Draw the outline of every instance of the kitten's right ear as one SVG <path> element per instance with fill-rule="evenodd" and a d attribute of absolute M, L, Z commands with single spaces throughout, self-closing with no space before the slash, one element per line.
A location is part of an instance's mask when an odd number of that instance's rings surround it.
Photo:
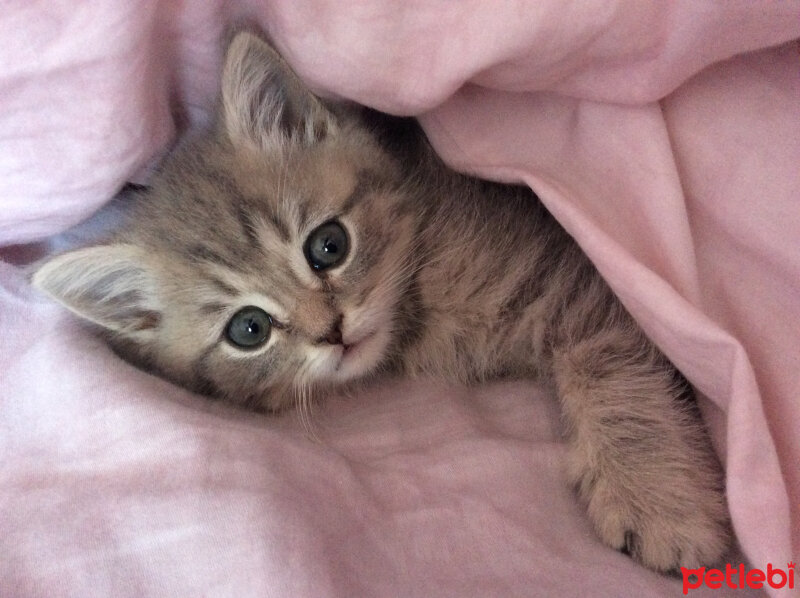
<path fill-rule="evenodd" d="M 261 148 L 267 148 L 288 140 L 298 141 L 310 145 L 333 133 L 336 129 L 335 117 L 303 84 L 283 59 L 264 41 L 251 32 L 240 32 L 233 39 L 227 49 L 222 79 L 222 124 L 231 141 L 249 143 Z"/>
<path fill-rule="evenodd" d="M 33 285 L 53 298 L 81 317 L 110 330 L 130 336 L 145 336 L 158 327 L 161 317 L 156 292 L 156 283 L 143 249 L 126 243 L 91 247 L 68 252 L 57 256 L 44 263 L 32 276 Z"/>

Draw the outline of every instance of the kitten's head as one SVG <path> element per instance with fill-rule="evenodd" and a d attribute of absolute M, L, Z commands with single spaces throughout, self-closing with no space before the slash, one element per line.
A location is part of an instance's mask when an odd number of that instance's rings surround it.
<path fill-rule="evenodd" d="M 406 325 L 403 303 L 412 261 L 413 221 L 398 165 L 385 153 L 358 117 L 343 107 L 329 108 L 307 90 L 270 46 L 250 33 L 239 33 L 227 49 L 217 123 L 209 133 L 182 144 L 164 163 L 148 191 L 137 201 L 128 222 L 110 243 L 61 254 L 42 265 L 33 276 L 34 284 L 84 318 L 109 331 L 113 344 L 132 358 L 185 385 L 238 402 L 275 409 L 291 403 L 298 391 L 328 387 L 369 375 L 383 366 Z"/>

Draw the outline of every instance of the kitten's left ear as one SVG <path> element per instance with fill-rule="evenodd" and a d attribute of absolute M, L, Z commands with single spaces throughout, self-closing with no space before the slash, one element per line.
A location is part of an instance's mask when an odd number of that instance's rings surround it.
<path fill-rule="evenodd" d="M 287 64 L 266 42 L 250 32 L 240 32 L 233 39 L 227 49 L 222 79 L 222 116 L 223 126 L 232 142 L 252 143 L 261 148 L 267 148 L 287 140 L 297 141 L 310 145 L 334 133 L 336 129 L 336 118 L 303 84 Z"/>
<path fill-rule="evenodd" d="M 127 244 L 112 244 L 79 249 L 59 255 L 44 263 L 32 276 L 33 286 L 51 296 L 79 316 L 112 331 L 131 337 L 146 337 L 159 326 L 161 315 L 156 291 L 157 283 L 144 250 L 136 246 Z"/>

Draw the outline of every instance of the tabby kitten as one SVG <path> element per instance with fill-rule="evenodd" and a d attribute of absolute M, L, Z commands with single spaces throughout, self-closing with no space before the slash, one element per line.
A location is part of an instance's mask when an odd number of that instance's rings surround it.
<path fill-rule="evenodd" d="M 190 388 L 252 407 L 275 411 L 295 404 L 300 396 L 318 396 L 347 384 L 385 374 L 432 375 L 467 383 L 499 377 L 534 377 L 554 385 L 563 408 L 569 444 L 569 473 L 601 539 L 659 572 L 711 563 L 721 558 L 730 541 L 721 470 L 699 418 L 687 382 L 640 330 L 580 250 L 527 189 L 480 181 L 450 171 L 436 158 L 415 125 L 350 106 L 328 104 L 313 96 L 267 43 L 250 33 L 240 33 L 231 42 L 225 59 L 219 117 L 209 132 L 184 142 L 169 156 L 119 232 L 107 243 L 63 253 L 40 266 L 33 284 L 107 332 L 111 343 L 128 358 Z"/>

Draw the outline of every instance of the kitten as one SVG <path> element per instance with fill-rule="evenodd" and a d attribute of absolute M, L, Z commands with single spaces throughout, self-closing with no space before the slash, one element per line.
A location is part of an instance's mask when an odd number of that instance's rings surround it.
<path fill-rule="evenodd" d="M 468 384 L 501 376 L 535 377 L 553 385 L 563 408 L 569 445 L 569 474 L 601 539 L 659 572 L 713 563 L 722 557 L 730 541 L 721 470 L 701 423 L 687 382 L 640 330 L 581 251 L 528 190 L 474 179 L 452 172 L 437 159 L 415 124 L 350 106 L 324 103 L 310 93 L 268 44 L 251 33 L 240 33 L 231 41 L 225 60 L 219 116 L 211 130 L 180 145 L 165 161 L 122 229 L 107 243 L 64 253 L 43 264 L 32 278 L 35 285 L 107 332 L 111 343 L 128 358 L 190 388 L 247 406 L 276 410 L 294 405 L 298 397 L 321 394 L 384 374 L 433 375 Z"/>

